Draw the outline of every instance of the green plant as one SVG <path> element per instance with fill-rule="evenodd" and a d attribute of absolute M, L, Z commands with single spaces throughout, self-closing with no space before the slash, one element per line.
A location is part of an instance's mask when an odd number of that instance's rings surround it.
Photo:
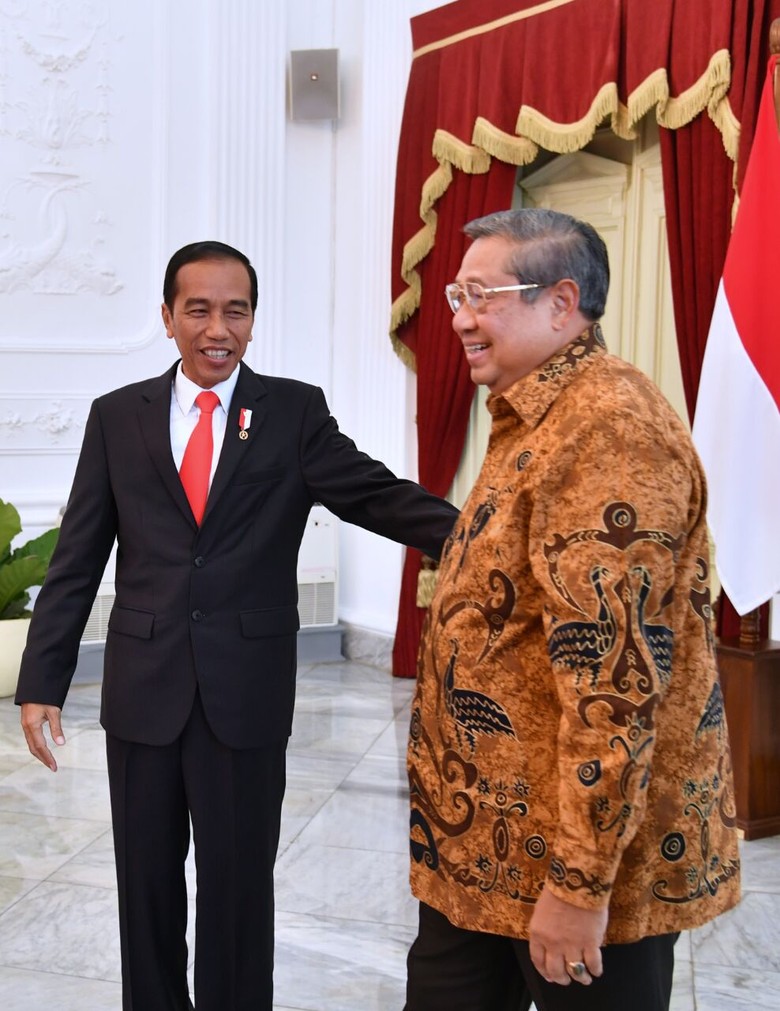
<path fill-rule="evenodd" d="M 55 528 L 11 551 L 11 542 L 22 530 L 19 512 L 14 506 L 0 499 L 0 620 L 27 617 L 32 613 L 27 608 L 30 598 L 28 589 L 43 583 L 58 538 L 59 530 Z"/>

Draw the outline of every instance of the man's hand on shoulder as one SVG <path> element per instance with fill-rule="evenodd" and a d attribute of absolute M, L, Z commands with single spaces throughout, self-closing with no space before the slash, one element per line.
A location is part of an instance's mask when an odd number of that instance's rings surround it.
<path fill-rule="evenodd" d="M 531 958 L 538 972 L 548 981 L 564 985 L 576 982 L 588 985 L 594 977 L 601 976 L 603 970 L 600 946 L 604 941 L 608 919 L 608 908 L 592 909 L 581 908 L 564 901 L 545 889 L 537 902 L 530 924 L 529 937 Z"/>
<path fill-rule="evenodd" d="M 30 753 L 55 773 L 57 769 L 57 763 L 47 744 L 43 729 L 45 723 L 48 723 L 53 742 L 59 746 L 65 745 L 65 738 L 62 731 L 61 720 L 61 709 L 55 706 L 33 703 L 21 703 L 21 723 Z"/>

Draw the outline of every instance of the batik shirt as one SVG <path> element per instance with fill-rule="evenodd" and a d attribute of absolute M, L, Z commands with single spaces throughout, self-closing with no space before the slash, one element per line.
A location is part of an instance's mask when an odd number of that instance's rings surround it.
<path fill-rule="evenodd" d="M 712 632 L 704 476 L 687 430 L 655 386 L 634 367 L 607 353 L 596 325 L 556 356 L 488 402 L 493 424 L 483 468 L 442 555 L 436 592 L 423 633 L 408 755 L 411 798 L 411 878 L 414 894 L 461 927 L 523 938 L 542 888 L 577 907 L 609 907 L 608 942 L 624 942 L 699 925 L 733 905 L 739 899 L 739 868 L 730 756 Z"/>

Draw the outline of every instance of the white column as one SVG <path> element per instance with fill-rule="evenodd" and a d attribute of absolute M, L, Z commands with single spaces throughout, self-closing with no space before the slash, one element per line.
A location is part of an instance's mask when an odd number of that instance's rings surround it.
<path fill-rule="evenodd" d="M 351 87 L 360 91 L 349 100 L 360 105 L 357 116 L 340 131 L 337 185 L 337 239 L 335 333 L 337 361 L 346 356 L 354 362 L 350 375 L 336 367 L 335 399 L 339 415 L 351 415 L 350 427 L 358 432 L 367 449 L 396 470 L 406 472 L 404 429 L 407 423 L 405 404 L 407 393 L 405 368 L 395 356 L 388 336 L 390 307 L 390 259 L 398 135 L 409 69 L 411 46 L 408 16 L 403 4 L 362 4 L 362 33 L 355 43 L 360 52 L 361 80 L 351 80 Z"/>
<path fill-rule="evenodd" d="M 248 363 L 269 374 L 278 371 L 283 322 L 282 282 L 285 241 L 284 198 L 285 129 L 286 5 L 280 0 L 226 0 L 211 6 L 211 96 L 209 137 L 214 149 L 210 215 L 213 235 L 247 253 L 257 270 L 260 286 L 262 326 L 256 326 L 256 337 L 247 354 Z"/>
<path fill-rule="evenodd" d="M 398 136 L 411 57 L 409 15 L 405 4 L 344 2 L 340 4 L 337 36 L 343 49 L 345 116 L 337 131 L 335 298 L 334 303 L 334 414 L 361 448 L 383 461 L 400 476 L 417 476 L 406 453 L 407 399 L 414 386 L 408 385 L 406 369 L 395 355 L 389 339 L 391 240 Z M 390 637 L 395 626 L 403 551 L 398 545 L 346 525 L 341 530 L 340 602 L 342 619 L 355 626 Z M 367 653 L 362 645 L 356 655 L 353 629 L 349 648 L 353 656 Z M 384 664 L 389 663 L 390 638 L 386 638 Z"/>

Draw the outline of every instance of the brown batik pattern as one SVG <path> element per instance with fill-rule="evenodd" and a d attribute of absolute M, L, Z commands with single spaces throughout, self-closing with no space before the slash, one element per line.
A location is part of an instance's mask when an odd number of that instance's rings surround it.
<path fill-rule="evenodd" d="M 629 823 L 639 796 L 645 791 L 652 773 L 651 752 L 655 742 L 655 713 L 673 674 L 674 638 L 673 625 L 674 581 L 653 587 L 654 574 L 675 572 L 673 566 L 660 566 L 641 556 L 642 545 L 668 553 L 672 562 L 679 555 L 685 539 L 660 529 L 640 529 L 635 508 L 628 502 L 614 502 L 605 507 L 602 527 L 554 536 L 544 548 L 550 579 L 565 602 L 581 615 L 574 620 L 558 621 L 552 605 L 549 612 L 548 649 L 553 670 L 571 678 L 580 696 L 576 712 L 588 729 L 599 718 L 609 726 L 609 745 L 622 759 L 616 791 L 598 791 L 602 770 L 598 758 L 577 769 L 580 782 L 594 792 L 595 830 L 621 836 Z M 680 903 L 717 891 L 718 885 L 734 875 L 737 865 L 710 852 L 710 827 L 713 816 L 731 828 L 734 816 L 724 810 L 729 800 L 720 788 L 723 777 L 718 771 L 700 783 L 685 782 L 684 790 L 689 797 L 683 816 L 692 821 L 701 849 L 701 866 L 689 868 L 686 879 L 690 886 L 684 893 L 670 895 L 666 877 L 653 882 L 652 891 L 657 900 Z M 593 548 L 601 560 L 588 571 L 597 603 L 596 613 L 588 613 L 577 600 L 562 574 L 567 552 L 584 543 Z M 609 884 L 553 858 L 550 867 L 550 878 L 570 892 L 584 890 L 595 897 L 610 890 Z M 711 651 L 710 609 L 706 584 L 707 567 L 702 559 L 697 559 L 696 578 L 690 592 L 690 607 L 702 623 L 703 639 Z M 714 730 L 721 741 L 726 730 L 720 685 L 715 681 L 695 733 Z M 685 833 L 672 830 L 660 842 L 660 852 L 666 861 L 678 862 L 686 853 Z M 647 610 L 652 591 L 658 603 L 653 614 Z"/>
<path fill-rule="evenodd" d="M 656 389 L 639 373 L 605 353 L 600 333 L 592 329 L 489 405 L 494 423 L 483 469 L 442 557 L 438 587 L 424 630 L 409 742 L 413 892 L 463 927 L 525 937 L 533 906 L 543 886 L 580 906 L 610 905 L 609 941 L 622 941 L 696 925 L 734 904 L 738 896 L 738 868 L 730 761 L 712 641 L 701 473 L 689 438 Z"/>

